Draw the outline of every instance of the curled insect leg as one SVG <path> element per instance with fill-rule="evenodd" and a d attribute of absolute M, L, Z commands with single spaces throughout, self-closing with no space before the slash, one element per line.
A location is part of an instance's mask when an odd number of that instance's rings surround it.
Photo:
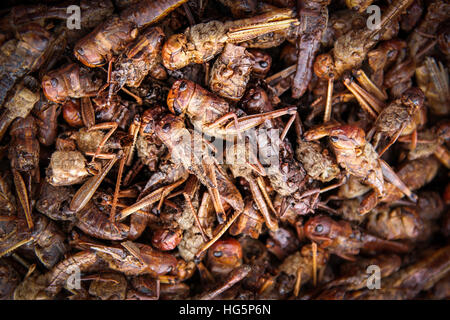
<path fill-rule="evenodd" d="M 245 160 L 245 165 L 255 172 L 257 175 L 261 176 L 265 176 L 267 175 L 266 171 L 264 167 L 259 160 L 255 154 L 253 149 L 251 148 L 250 148 L 246 151 L 249 153 L 248 160 Z"/>
<path fill-rule="evenodd" d="M 241 265 L 232 271 L 225 281 L 224 284 L 221 285 L 217 288 L 207 293 L 202 295 L 199 299 L 202 300 L 209 300 L 213 299 L 222 293 L 230 288 L 238 282 L 242 280 L 248 275 L 252 268 L 248 265 Z"/>
<path fill-rule="evenodd" d="M 20 203 L 22 207 L 26 218 L 27 224 L 29 229 L 32 229 L 34 225 L 32 220 L 31 213 L 31 209 L 29 200 L 28 193 L 25 183 L 20 172 L 14 169 L 12 169 L 13 174 L 13 178 L 19 200 Z"/>
<path fill-rule="evenodd" d="M 384 178 L 394 185 L 404 193 L 411 201 L 416 202 L 417 202 L 417 195 L 414 194 L 405 184 L 392 169 L 384 160 L 380 159 L 379 160 L 380 164 Z"/>
<path fill-rule="evenodd" d="M 266 78 L 265 81 L 268 85 L 275 97 L 279 97 L 291 87 L 292 80 L 293 80 L 296 69 L 296 65 L 293 65 L 271 76 Z M 276 104 L 280 102 L 278 98 L 277 102 Z"/>
<path fill-rule="evenodd" d="M 285 79 L 295 73 L 296 69 L 296 65 L 295 64 L 281 71 L 266 78 L 265 81 L 268 85 L 272 86 L 284 79 Z"/>
<path fill-rule="evenodd" d="M 185 182 L 188 176 L 186 176 L 173 183 L 167 186 L 162 187 L 154 191 L 140 200 L 134 204 L 122 210 L 120 216 L 119 220 L 123 220 L 129 215 L 160 200 L 161 198 L 165 198 L 170 192 Z"/>
<path fill-rule="evenodd" d="M 120 150 L 118 154 L 112 159 L 108 162 L 104 169 L 97 175 L 93 176 L 86 181 L 78 190 L 73 197 L 70 204 L 70 210 L 77 212 L 84 208 L 87 203 L 89 202 L 93 195 L 100 185 L 115 163 L 124 153 Z"/>
<path fill-rule="evenodd" d="M 362 200 L 358 209 L 359 214 L 363 215 L 369 212 L 375 208 L 379 202 L 378 193 L 374 191 L 370 191 Z"/>
<path fill-rule="evenodd" d="M 318 193 L 322 194 L 323 193 L 330 191 L 339 187 L 343 185 L 347 182 L 348 176 L 346 175 L 342 175 L 340 179 L 337 183 L 334 184 L 321 189 L 320 189 Z"/>
<path fill-rule="evenodd" d="M 275 231 L 278 229 L 278 224 L 276 220 L 271 216 L 266 203 L 263 195 L 260 188 L 255 180 L 250 178 L 251 179 L 245 179 L 248 181 L 252 195 L 254 200 L 257 205 L 260 212 L 264 218 L 265 222 L 267 226 L 270 230 Z"/>
<path fill-rule="evenodd" d="M 207 128 L 210 129 L 219 127 L 223 125 L 227 122 L 232 119 L 234 120 L 234 124 L 239 137 L 240 137 L 240 133 L 241 131 L 239 129 L 238 118 L 236 114 L 237 113 L 231 112 L 222 116 L 213 122 L 208 124 L 204 125 L 206 129 Z"/>
<path fill-rule="evenodd" d="M 92 164 L 99 153 L 100 153 L 102 148 L 115 131 L 118 127 L 118 124 L 115 122 L 104 122 L 106 123 L 101 123 L 90 127 L 88 130 L 89 131 L 107 129 L 109 129 L 108 133 L 105 135 L 97 148 L 93 157 L 91 161 Z"/>

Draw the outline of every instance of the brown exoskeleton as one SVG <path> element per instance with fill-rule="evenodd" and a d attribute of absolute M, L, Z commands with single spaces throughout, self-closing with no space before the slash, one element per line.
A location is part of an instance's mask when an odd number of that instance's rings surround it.
<path fill-rule="evenodd" d="M 248 235 L 254 239 L 258 239 L 261 232 L 264 221 L 260 214 L 255 202 L 249 197 L 244 199 L 245 206 L 242 213 L 233 225 L 229 229 L 230 234 L 235 236 L 241 234 Z"/>
<path fill-rule="evenodd" d="M 349 292 L 341 297 L 347 299 L 369 300 L 382 299 L 396 300 L 405 299 L 413 299 L 423 290 L 427 290 L 431 288 L 448 274 L 450 266 L 449 262 L 450 248 L 448 245 L 443 247 L 430 249 L 416 262 L 405 267 L 384 280 L 384 286 L 378 290 L 370 290 L 366 288 L 360 290 Z"/>
<path fill-rule="evenodd" d="M 211 136 L 225 138 L 228 136 L 233 137 L 237 135 L 241 132 L 257 126 L 263 123 L 267 120 L 288 114 L 293 115 L 296 113 L 296 107 L 287 107 L 279 110 L 238 118 L 236 114 L 225 100 L 212 94 L 194 82 L 187 80 L 178 80 L 173 85 L 167 97 L 167 104 L 171 112 L 180 115 L 187 115 L 191 123 L 200 131 Z M 230 122 L 227 126 L 223 125 Z"/>
<path fill-rule="evenodd" d="M 159 27 L 152 27 L 143 32 L 138 38 L 135 44 L 131 45 L 119 58 L 115 64 L 114 69 L 111 73 L 110 85 L 108 99 L 108 104 L 113 95 L 125 85 L 132 87 L 139 87 L 148 73 L 153 78 L 160 80 L 167 78 L 167 73 L 161 63 L 161 59 L 160 54 L 165 36 L 163 30 Z"/>
<path fill-rule="evenodd" d="M 434 179 L 439 169 L 439 162 L 433 157 L 426 158 L 407 161 L 400 166 L 396 173 L 399 179 L 411 190 L 415 190 L 419 189 Z M 375 191 L 370 192 L 365 198 L 365 202 L 368 206 L 368 209 L 375 207 L 378 202 L 390 203 L 403 198 L 404 194 L 398 186 L 389 182 L 385 182 L 385 195 L 381 197 L 377 196 Z M 365 207 L 365 204 L 361 205 Z"/>
<path fill-rule="evenodd" d="M 297 25 L 298 21 L 293 19 L 294 11 L 290 9 L 278 9 L 268 13 L 245 19 L 226 22 L 225 23 L 215 20 L 205 23 L 201 23 L 188 28 L 184 33 L 172 35 L 166 42 L 163 47 L 162 52 L 163 63 L 166 68 L 172 70 L 183 68 L 191 63 L 202 63 L 210 61 L 216 55 L 222 51 L 227 42 L 239 43 L 256 38 L 261 35 L 269 34 L 279 30 L 286 30 Z"/>
<path fill-rule="evenodd" d="M 46 274 L 47 284 L 46 291 L 56 294 L 65 284 L 68 278 L 76 266 L 81 272 L 90 270 L 104 266 L 106 264 L 110 269 L 118 271 L 131 276 L 149 274 L 155 277 L 159 277 L 176 270 L 177 262 L 176 258 L 170 254 L 160 252 L 147 245 L 129 241 L 123 242 L 118 246 L 106 246 L 88 242 L 78 241 L 78 244 L 88 248 L 93 251 L 82 251 L 64 260 L 54 267 L 50 272 Z"/>
<path fill-rule="evenodd" d="M 372 72 L 371 75 L 371 79 L 376 86 L 382 87 L 384 81 L 385 75 L 386 70 L 392 66 L 392 65 L 400 55 L 402 50 L 406 47 L 406 42 L 394 39 L 392 40 L 384 41 L 379 44 L 375 49 L 371 50 L 368 54 L 367 61 L 370 68 Z"/>
<path fill-rule="evenodd" d="M 426 57 L 424 63 L 418 66 L 415 72 L 417 83 L 421 90 L 424 92 L 427 99 L 428 105 L 431 112 L 437 115 L 448 115 L 450 112 L 450 94 L 448 70 L 440 61 L 436 61 L 436 59 L 430 57 Z"/>
<path fill-rule="evenodd" d="M 187 1 L 188 0 L 160 0 L 156 1 L 148 0 L 143 0 L 130 6 L 118 15 L 113 15 L 108 19 L 96 27 L 93 31 L 77 42 L 74 48 L 74 56 L 85 65 L 91 67 L 99 67 L 111 61 L 114 55 L 120 54 L 127 45 L 138 37 L 139 29 L 156 22 L 162 19 L 169 13 Z"/>
<path fill-rule="evenodd" d="M 374 257 L 366 258 L 353 262 L 347 262 L 340 266 L 340 273 L 338 277 L 324 286 L 326 292 L 321 292 L 321 296 L 326 295 L 328 289 L 338 286 L 344 286 L 349 291 L 363 289 L 367 284 L 367 280 L 370 275 L 367 271 L 368 266 L 372 265 L 376 265 L 380 267 L 380 276 L 384 279 L 395 273 L 401 266 L 402 260 L 397 254 L 380 254 Z"/>
<path fill-rule="evenodd" d="M 31 202 L 30 202 L 32 187 L 30 182 L 39 182 L 40 178 L 39 165 L 39 158 L 40 146 L 36 136 L 37 134 L 37 127 L 34 118 L 30 115 L 25 118 L 20 118 L 15 120 L 10 129 L 10 133 L 12 137 L 12 141 L 8 156 L 10 160 L 17 193 L 21 204 L 24 211 L 29 228 L 33 228 L 33 224 L 31 216 Z M 27 187 L 22 176 L 22 172 L 26 173 L 29 178 Z"/>
<path fill-rule="evenodd" d="M 381 160 L 371 144 L 366 141 L 364 131 L 356 125 L 342 125 L 334 124 L 323 125 L 305 132 L 305 140 L 309 141 L 313 140 L 317 140 L 325 136 L 329 136 L 337 161 L 349 174 L 357 177 L 373 188 L 378 197 L 385 196 L 385 184 L 383 176 L 389 181 L 397 186 L 404 193 L 413 200 L 416 200 L 416 196 L 412 193 L 385 162 Z M 360 209 L 360 213 L 367 213 L 373 207 L 369 208 L 362 204 Z"/>
<path fill-rule="evenodd" d="M 299 98 L 305 93 L 312 76 L 312 67 L 315 56 L 319 48 L 322 35 L 327 27 L 328 13 L 327 7 L 330 3 L 330 0 L 315 0 L 311 1 L 298 1 L 298 13 L 301 23 L 299 27 L 301 31 L 297 39 L 297 55 L 298 59 L 297 64 L 297 69 L 292 84 L 292 98 Z"/>
<path fill-rule="evenodd" d="M 237 46 L 228 42 L 225 46 L 223 51 L 213 65 L 210 73 L 209 86 L 213 92 L 225 98 L 235 101 L 239 101 L 243 96 L 252 71 L 253 62 L 251 58 L 251 54 L 243 47 Z"/>
<path fill-rule="evenodd" d="M 374 144 L 377 146 L 383 134 L 388 136 L 390 140 L 386 147 L 379 153 L 379 157 L 402 135 L 407 135 L 414 131 L 417 136 L 417 126 L 422 122 L 421 111 L 425 98 L 424 94 L 419 88 L 411 88 L 403 93 L 402 98 L 394 101 L 382 110 L 375 122 L 376 132 L 374 138 Z"/>
<path fill-rule="evenodd" d="M 354 256 L 359 254 L 360 250 L 373 251 L 389 251 L 399 253 L 404 253 L 410 250 L 409 246 L 399 242 L 390 241 L 381 239 L 366 232 L 348 222 L 343 220 L 339 221 L 335 221 L 331 217 L 320 215 L 312 218 L 307 221 L 304 227 L 305 235 L 314 242 L 318 242 L 320 247 L 326 248 L 332 253 L 336 254 L 344 259 L 354 261 Z"/>
<path fill-rule="evenodd" d="M 61 112 L 61 107 L 57 104 L 48 101 L 42 93 L 40 100 L 36 105 L 33 112 L 35 116 L 38 127 L 38 138 L 41 144 L 48 146 L 53 145 L 56 139 L 58 131 L 57 127 L 58 123 L 57 119 Z"/>
<path fill-rule="evenodd" d="M 418 212 L 413 208 L 405 206 L 401 206 L 393 209 L 384 208 L 374 209 L 369 215 L 366 227 L 368 231 L 385 239 L 392 240 L 416 239 L 424 229 L 423 222 Z"/>
<path fill-rule="evenodd" d="M 51 45 L 53 39 L 50 33 L 41 26 L 34 24 L 30 24 L 20 29 L 17 39 L 12 39 L 4 43 L 1 48 L 0 61 L 0 104 L 2 106 L 8 94 L 18 80 L 30 72 L 37 70 L 44 62 L 48 51 Z"/>
<path fill-rule="evenodd" d="M 197 135 L 193 135 L 185 126 L 183 119 L 171 114 L 162 114 L 155 123 L 154 132 L 167 147 L 171 153 L 173 161 L 182 164 L 184 168 L 190 172 L 195 173 L 198 179 L 208 188 L 218 215 L 219 221 L 223 222 L 225 219 L 225 213 L 220 199 L 221 197 L 227 202 L 236 210 L 241 212 L 244 206 L 242 198 L 236 187 L 232 184 L 227 175 L 217 162 L 212 156 L 207 154 L 203 140 Z M 149 205 L 159 200 L 166 193 L 183 183 L 187 179 L 185 177 L 169 186 L 158 189 L 134 205 L 122 211 L 122 215 L 131 213 L 141 208 Z"/>
<path fill-rule="evenodd" d="M 440 23 L 447 20 L 450 13 L 450 5 L 445 1 L 438 0 L 440 1 L 434 1 L 430 3 L 427 9 L 427 12 L 425 16 L 414 30 L 408 40 L 408 46 L 409 52 L 411 57 L 415 57 L 423 47 L 427 45 L 430 40 L 428 35 L 433 35 L 437 33 Z"/>
<path fill-rule="evenodd" d="M 370 49 L 374 46 L 387 30 L 389 25 L 395 22 L 396 18 L 408 7 L 409 7 L 414 0 L 397 0 L 390 4 L 383 15 L 379 24 L 376 29 L 371 30 L 367 27 L 363 30 L 353 30 L 338 38 L 332 51 L 334 60 L 334 66 L 336 77 L 342 76 L 343 72 L 360 66 L 366 57 Z"/>
<path fill-rule="evenodd" d="M 60 69 L 54 70 L 45 75 L 42 80 L 42 86 L 44 94 L 49 100 L 57 103 L 61 103 L 65 101 L 69 98 L 78 98 L 95 96 L 100 88 L 101 86 L 101 80 L 95 77 L 94 73 L 74 63 L 61 67 Z"/>
<path fill-rule="evenodd" d="M 39 214 L 34 214 L 34 226 L 33 230 L 26 230 L 24 221 L 19 217 L 14 217 L 11 221 L 14 225 L 14 231 L 2 241 L 1 248 L 0 257 L 11 253 L 19 247 L 27 247 L 32 250 L 43 265 L 48 268 L 52 268 L 56 263 L 60 261 L 68 250 L 68 247 L 65 243 L 65 237 L 57 225 L 51 220 Z"/>
<path fill-rule="evenodd" d="M 1 259 L 0 262 L 0 300 L 9 300 L 13 299 L 13 294 L 15 289 L 20 282 L 20 277 L 19 273 L 15 270 L 14 265 L 5 259 Z"/>
<path fill-rule="evenodd" d="M 5 110 L 2 115 L 0 119 L 0 140 L 2 139 L 7 130 L 10 125 L 15 119 L 20 117 L 23 118 L 27 117 L 27 116 L 39 100 L 39 92 L 38 94 L 39 87 L 34 85 L 36 79 L 26 76 L 22 82 L 17 85 L 14 89 L 14 91 L 4 105 Z"/>
<path fill-rule="evenodd" d="M 279 280 L 286 278 L 284 284 L 277 284 L 272 287 L 271 290 L 265 290 L 260 294 L 263 298 L 280 295 L 285 296 L 290 293 L 292 293 L 294 297 L 298 296 L 302 287 L 303 286 L 311 282 L 315 285 L 317 282 L 317 271 L 322 272 L 328 263 L 329 257 L 329 253 L 320 247 L 314 250 L 312 244 L 306 244 L 298 251 L 286 257 L 282 263 L 278 268 L 279 274 L 275 277 Z"/>

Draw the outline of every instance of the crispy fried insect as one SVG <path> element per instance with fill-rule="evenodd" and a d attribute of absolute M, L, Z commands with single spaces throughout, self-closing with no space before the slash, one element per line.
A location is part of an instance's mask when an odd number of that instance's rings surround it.
<path fill-rule="evenodd" d="M 325 248 L 344 259 L 352 261 L 357 260 L 354 256 L 359 254 L 360 250 L 373 251 L 389 251 L 397 253 L 404 253 L 410 250 L 410 246 L 399 242 L 385 240 L 370 234 L 344 220 L 336 221 L 329 217 L 322 215 L 318 215 L 308 220 L 304 227 L 305 235 L 314 242 L 318 242 L 320 247 Z"/>
<path fill-rule="evenodd" d="M 51 45 L 53 39 L 50 33 L 41 26 L 34 24 L 29 24 L 19 30 L 18 38 L 9 40 L 2 45 L 0 49 L 0 105 L 2 105 L 10 91 L 19 80 L 27 74 L 36 70 L 44 63 L 47 53 Z"/>
<path fill-rule="evenodd" d="M 180 69 L 191 63 L 202 63 L 210 61 L 216 55 L 222 51 L 227 42 L 239 43 L 256 38 L 261 35 L 268 34 L 271 39 L 274 31 L 283 30 L 288 30 L 297 24 L 297 20 L 293 19 L 294 11 L 290 9 L 278 9 L 268 13 L 245 19 L 225 22 L 225 23 L 215 20 L 205 23 L 197 24 L 186 29 L 184 33 L 172 35 L 166 42 L 163 47 L 162 52 L 163 63 L 166 68 L 170 70 Z M 278 45 L 278 43 L 268 45 L 268 47 Z M 283 42 L 286 34 L 282 34 Z M 259 47 L 256 45 L 251 45 L 251 47 Z"/>
<path fill-rule="evenodd" d="M 365 140 L 365 133 L 360 127 L 349 125 L 341 125 L 330 123 L 332 124 L 326 124 L 310 130 L 305 133 L 305 140 L 309 141 L 319 139 L 324 136 L 330 136 L 330 141 L 336 156 L 337 162 L 350 174 L 361 179 L 366 184 L 372 187 L 379 198 L 386 194 L 384 176 L 390 182 L 401 188 L 406 195 L 415 201 L 416 197 L 406 185 L 384 161 L 379 158 L 372 145 Z M 370 203 L 366 197 L 366 201 L 361 205 L 360 212 L 363 214 L 371 210 L 377 204 L 372 200 Z"/>
<path fill-rule="evenodd" d="M 208 253 L 207 262 L 211 272 L 219 277 L 227 275 L 231 271 L 242 264 L 242 248 L 240 242 L 232 238 L 228 239 L 221 239 L 216 242 L 208 249 Z"/>
<path fill-rule="evenodd" d="M 139 87 L 148 73 L 152 77 L 159 80 L 163 80 L 167 77 L 167 73 L 161 63 L 161 59 L 160 54 L 165 36 L 163 30 L 159 27 L 152 27 L 143 32 L 137 39 L 136 43 L 130 46 L 121 56 L 114 66 L 114 70 L 111 74 L 111 79 L 108 100 L 121 88 L 125 85 L 132 87 Z"/>
<path fill-rule="evenodd" d="M 312 1 L 298 1 L 298 15 L 301 22 L 299 28 L 301 31 L 298 37 L 296 46 L 298 59 L 296 72 L 292 84 L 292 98 L 299 98 L 305 93 L 312 76 L 312 67 L 315 56 L 319 49 L 322 35 L 327 26 L 328 12 L 327 6 L 330 4 L 330 0 L 314 0 Z"/>
<path fill-rule="evenodd" d="M 35 85 L 36 81 L 33 77 L 26 76 L 23 81 L 14 87 L 14 91 L 6 102 L 4 106 L 6 110 L 3 113 L 0 119 L 0 139 L 2 139 L 8 128 L 13 121 L 17 118 L 26 118 L 35 105 L 39 100 L 38 86 Z"/>
<path fill-rule="evenodd" d="M 396 0 L 386 10 L 380 21 L 379 28 L 371 30 L 366 27 L 363 31 L 357 30 L 352 30 L 349 32 L 338 38 L 332 51 L 333 53 L 336 76 L 342 75 L 344 71 L 360 66 L 366 57 L 370 49 L 375 45 L 386 30 L 395 28 L 388 28 L 389 25 L 396 22 L 396 18 L 403 12 L 403 10 L 410 6 L 413 0 Z"/>
<path fill-rule="evenodd" d="M 101 84 L 101 80 L 95 77 L 95 73 L 90 71 L 85 68 L 81 67 L 77 64 L 73 63 L 62 67 L 60 69 L 54 70 L 45 75 L 42 80 L 42 86 L 44 94 L 49 100 L 57 103 L 61 103 L 65 101 L 69 98 L 78 98 L 95 96 L 100 88 Z"/>
<path fill-rule="evenodd" d="M 381 138 L 382 133 L 391 139 L 388 144 L 380 153 L 380 157 L 384 153 L 387 148 L 393 144 L 397 140 L 399 136 L 409 134 L 417 129 L 417 127 L 421 122 L 421 114 L 420 110 L 423 106 L 425 98 L 424 93 L 418 88 L 410 88 L 403 93 L 402 98 L 394 101 L 382 110 L 375 122 L 376 130 L 374 138 L 374 144 L 377 145 Z"/>
<path fill-rule="evenodd" d="M 288 114 L 292 115 L 296 113 L 296 107 L 287 107 L 282 109 L 255 115 L 246 116 L 238 118 L 230 105 L 223 99 L 211 93 L 194 82 L 187 80 L 178 80 L 173 85 L 167 97 L 167 104 L 170 111 L 178 115 L 187 115 L 190 121 L 197 129 L 206 134 L 224 139 L 232 139 L 241 132 L 255 127 L 262 124 L 267 120 L 279 117 Z M 225 126 L 226 122 L 230 124 Z"/>
<path fill-rule="evenodd" d="M 376 209 L 369 214 L 366 229 L 370 232 L 383 238 L 389 240 L 400 240 L 409 239 L 413 240 L 417 238 L 424 229 L 423 222 L 418 212 L 414 208 L 406 207 L 397 207 L 393 209 L 384 208 Z"/>
<path fill-rule="evenodd" d="M 164 17 L 179 6 L 188 0 L 161 0 L 155 1 L 147 0 L 143 0 L 123 10 L 119 15 L 114 15 L 99 25 L 89 34 L 77 42 L 74 48 L 74 56 L 85 65 L 91 67 L 99 67 L 109 62 L 116 55 L 120 54 L 123 49 L 130 43 L 137 38 L 140 28 L 156 22 Z"/>
<path fill-rule="evenodd" d="M 244 199 L 245 206 L 243 212 L 233 225 L 231 226 L 229 231 L 231 235 L 235 236 L 241 234 L 248 235 L 254 239 L 258 239 L 261 232 L 264 221 L 260 214 L 257 206 L 255 202 L 250 198 Z"/>
<path fill-rule="evenodd" d="M 209 85 L 213 92 L 227 99 L 235 101 L 239 101 L 243 96 L 252 71 L 253 62 L 250 53 L 243 47 L 237 46 L 227 42 L 220 56 L 216 60 L 212 67 L 210 74 Z"/>

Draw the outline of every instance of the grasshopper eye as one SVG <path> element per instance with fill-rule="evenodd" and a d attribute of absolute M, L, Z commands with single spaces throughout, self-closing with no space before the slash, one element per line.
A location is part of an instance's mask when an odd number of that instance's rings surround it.
<path fill-rule="evenodd" d="M 187 83 L 184 81 L 183 80 L 180 84 L 179 89 L 179 91 L 182 91 L 186 90 L 187 86 Z"/>
<path fill-rule="evenodd" d="M 259 62 L 259 63 L 262 68 L 267 68 L 268 67 L 268 63 L 266 61 L 263 61 Z"/>
<path fill-rule="evenodd" d="M 330 136 L 330 140 L 333 142 L 336 142 L 340 139 L 336 136 Z"/>
<path fill-rule="evenodd" d="M 318 224 L 315 228 L 315 232 L 317 233 L 321 233 L 324 229 L 322 224 Z"/>
<path fill-rule="evenodd" d="M 222 251 L 214 251 L 213 255 L 215 256 L 213 257 L 218 257 L 218 258 L 222 256 L 223 255 Z"/>
<path fill-rule="evenodd" d="M 77 53 L 82 56 L 85 54 L 84 49 L 81 47 L 77 49 Z"/>
<path fill-rule="evenodd" d="M 162 128 L 163 132 L 167 132 L 166 133 L 170 130 L 171 127 L 169 123 L 166 123 Z"/>
<path fill-rule="evenodd" d="M 53 88 L 54 86 L 54 88 L 57 87 L 58 83 L 58 80 L 56 78 L 52 78 L 50 81 L 50 82 Z"/>

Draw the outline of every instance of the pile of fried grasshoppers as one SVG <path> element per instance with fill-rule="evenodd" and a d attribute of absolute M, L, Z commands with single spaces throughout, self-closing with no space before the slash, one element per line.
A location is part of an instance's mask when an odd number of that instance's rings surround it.
<path fill-rule="evenodd" d="M 0 299 L 120 299 L 448 299 L 450 295 L 450 140 L 450 97 L 448 68 L 450 61 L 450 2 L 442 0 L 55 0 L 42 4 L 37 1 L 5 1 L 10 7 L 0 12 Z M 383 287 L 371 290 L 369 266 L 377 266 Z M 79 28 L 69 27 L 68 21 L 76 18 L 67 9 L 68 5 L 80 8 Z M 367 8 L 376 5 L 381 13 L 375 28 Z"/>

